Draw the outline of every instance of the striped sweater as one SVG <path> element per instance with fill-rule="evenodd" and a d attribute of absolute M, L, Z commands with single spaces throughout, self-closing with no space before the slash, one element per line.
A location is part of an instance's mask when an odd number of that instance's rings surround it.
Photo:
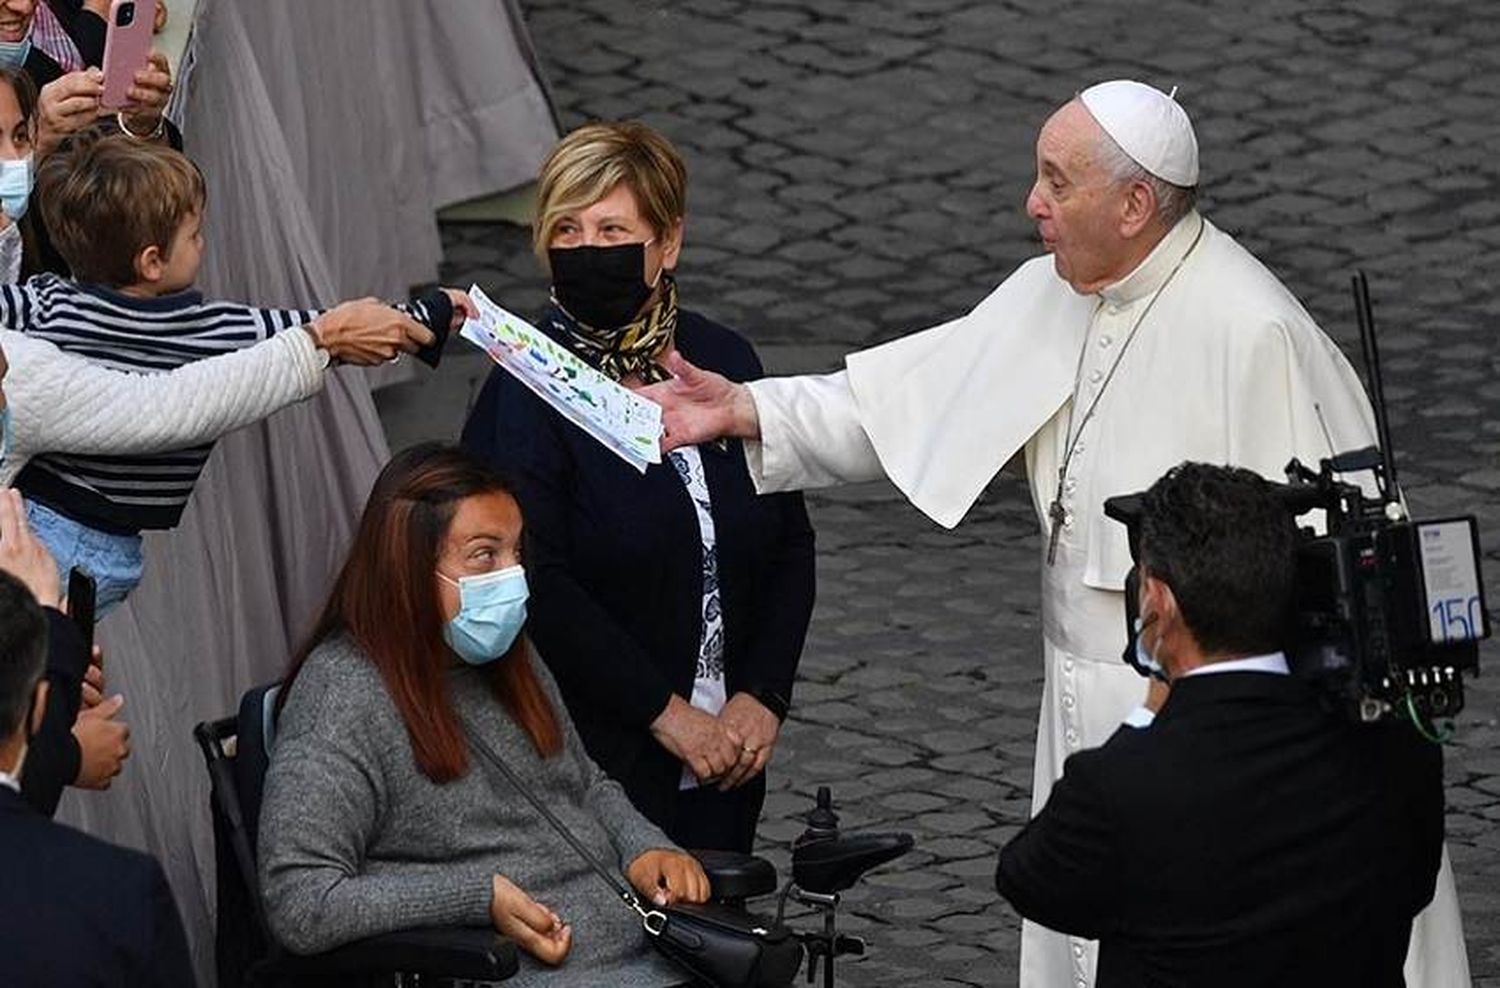
<path fill-rule="evenodd" d="M 255 345 L 278 332 L 308 324 L 319 310 L 261 309 L 230 302 L 205 302 L 198 291 L 186 291 L 151 299 L 134 298 L 99 286 L 79 284 L 52 274 L 41 274 L 20 285 L 0 285 L 0 328 L 18 330 L 50 341 L 62 349 L 116 370 L 157 374 L 200 359 Z M 95 530 L 131 535 L 144 529 L 175 528 L 213 446 L 208 443 L 177 451 L 150 455 L 66 455 L 50 453 L 33 457 L 13 484 L 26 496 Z M 435 290 L 412 302 L 397 306 L 437 334 L 439 347 L 446 336 L 452 309 L 446 294 Z"/>

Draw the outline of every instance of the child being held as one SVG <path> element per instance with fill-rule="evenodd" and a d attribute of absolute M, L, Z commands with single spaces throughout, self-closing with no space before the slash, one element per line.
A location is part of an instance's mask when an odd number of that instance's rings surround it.
<path fill-rule="evenodd" d="M 164 146 L 120 136 L 78 139 L 46 159 L 37 177 L 37 197 L 55 245 L 73 272 L 73 280 L 42 273 L 19 285 L 0 285 L 0 328 L 23 331 L 119 371 L 153 373 L 261 342 L 276 333 L 314 323 L 317 311 L 254 308 L 240 303 L 208 302 L 193 288 L 202 255 L 206 186 L 200 170 L 184 155 Z M 140 581 L 143 567 L 141 530 L 175 528 L 212 449 L 211 443 L 170 453 L 126 456 L 45 454 L 34 457 L 14 480 L 26 499 L 30 524 L 54 555 L 63 574 L 75 566 L 95 577 L 99 612 L 123 600 Z M 436 340 L 417 355 L 434 364 L 447 335 L 472 308 L 464 293 L 444 288 L 397 306 L 432 332 Z"/>

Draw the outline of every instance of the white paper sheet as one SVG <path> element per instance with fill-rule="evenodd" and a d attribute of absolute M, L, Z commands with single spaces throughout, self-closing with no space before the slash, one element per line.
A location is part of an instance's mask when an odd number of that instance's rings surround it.
<path fill-rule="evenodd" d="M 615 382 L 548 337 L 545 333 L 491 301 L 476 284 L 469 293 L 479 312 L 478 318 L 467 320 L 460 335 L 485 351 L 496 362 L 565 417 L 644 474 L 648 464 L 660 463 L 661 407 Z"/>

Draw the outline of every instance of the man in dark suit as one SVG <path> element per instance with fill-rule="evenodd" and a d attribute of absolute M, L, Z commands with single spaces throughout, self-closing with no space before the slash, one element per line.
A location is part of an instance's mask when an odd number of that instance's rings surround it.
<path fill-rule="evenodd" d="M 1357 725 L 1327 711 L 1312 688 L 1290 676 L 1281 650 L 1294 593 L 1294 528 L 1266 483 L 1248 471 L 1185 463 L 1162 478 L 1146 493 L 1140 534 L 1138 655 L 1162 671 L 1151 702 L 1160 712 L 1139 711 L 1100 748 L 1074 754 L 1042 811 L 1000 852 L 996 886 L 1022 915 L 1053 929 L 1100 939 L 1097 986 L 1176 986 L 1399 985 L 1413 916 L 1432 898 L 1444 829 L 1441 753 L 1405 724 Z"/>
<path fill-rule="evenodd" d="M 29 742 L 42 725 L 49 684 L 43 677 L 47 655 L 47 620 L 30 590 L 8 573 L 0 572 L 0 877 L 0 912 L 5 929 L 0 948 L 0 985 L 190 986 L 193 982 L 182 925 L 159 864 L 147 855 L 116 847 L 51 821 L 22 799 L 20 785 Z"/>

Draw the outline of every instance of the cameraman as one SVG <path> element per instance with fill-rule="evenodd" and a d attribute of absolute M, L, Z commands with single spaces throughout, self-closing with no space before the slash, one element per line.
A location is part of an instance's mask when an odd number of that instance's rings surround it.
<path fill-rule="evenodd" d="M 1295 526 L 1266 482 L 1247 470 L 1185 463 L 1158 480 L 1145 495 L 1140 531 L 1137 653 L 1143 666 L 1161 668 L 1149 703 L 1160 712 L 1137 711 L 1102 747 L 1072 755 L 1042 811 L 1000 852 L 996 888 L 1025 917 L 1057 930 L 1100 940 L 1098 986 L 1400 985 L 1412 919 L 1432 896 L 1441 853 L 1444 811 L 1441 752 L 1404 724 L 1358 725 L 1330 711 L 1311 687 L 1289 675 L 1283 646 L 1295 588 Z"/>

